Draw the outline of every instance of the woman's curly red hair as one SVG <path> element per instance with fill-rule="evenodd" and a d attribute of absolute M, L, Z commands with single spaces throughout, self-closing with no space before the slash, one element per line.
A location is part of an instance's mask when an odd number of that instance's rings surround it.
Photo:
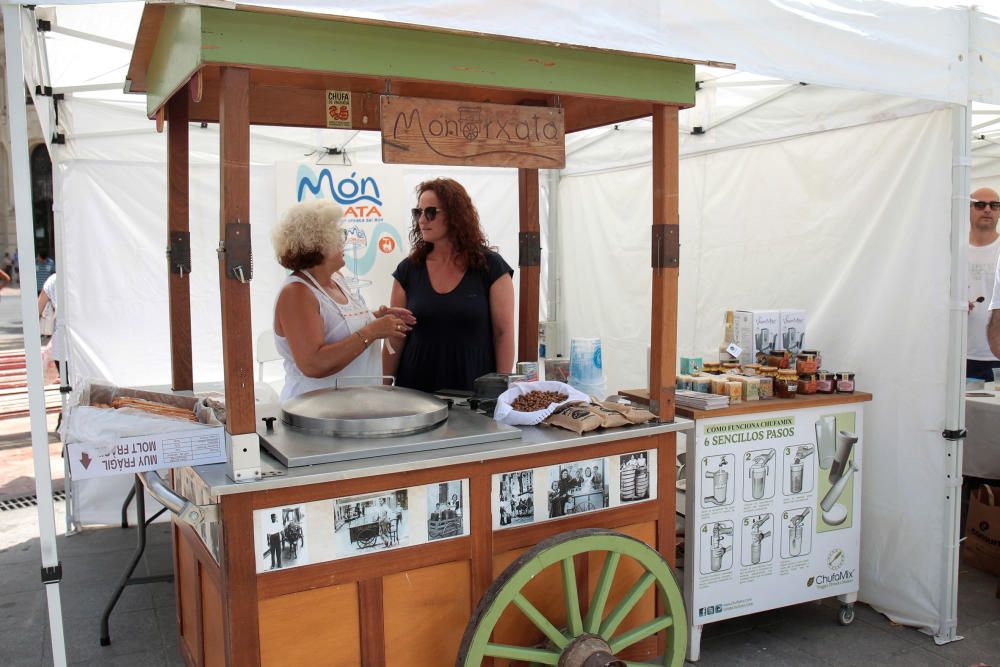
<path fill-rule="evenodd" d="M 434 191 L 448 220 L 448 234 L 456 253 L 468 268 L 483 269 L 486 265 L 485 259 L 486 237 L 481 228 L 478 211 L 464 187 L 455 180 L 448 178 L 440 178 L 420 183 L 415 190 L 418 198 L 426 191 Z M 413 221 L 409 235 L 412 246 L 411 257 L 417 264 L 423 264 L 434 245 L 424 241 L 417 221 Z"/>

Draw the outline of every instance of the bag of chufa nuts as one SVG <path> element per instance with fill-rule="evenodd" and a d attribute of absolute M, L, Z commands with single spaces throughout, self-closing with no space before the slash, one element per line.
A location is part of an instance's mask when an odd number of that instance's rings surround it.
<path fill-rule="evenodd" d="M 580 434 L 597 429 L 601 426 L 603 421 L 602 417 L 591 410 L 588 404 L 580 402 L 563 405 L 543 420 L 543 424 L 560 427 Z"/>
<path fill-rule="evenodd" d="M 629 404 L 610 402 L 594 401 L 591 407 L 599 409 L 603 414 L 608 413 L 615 413 L 621 417 L 617 418 L 611 418 L 602 425 L 606 428 L 631 424 L 640 424 L 653 420 L 656 416 L 648 410 L 636 407 Z"/>

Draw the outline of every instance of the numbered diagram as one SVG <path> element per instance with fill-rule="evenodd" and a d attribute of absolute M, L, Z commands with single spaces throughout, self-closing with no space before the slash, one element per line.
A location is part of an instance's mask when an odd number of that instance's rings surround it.
<path fill-rule="evenodd" d="M 810 493 L 814 490 L 815 479 L 814 460 L 815 447 L 811 444 L 804 444 L 795 446 L 787 446 L 783 448 L 783 458 L 782 489 L 784 495 L 795 495 L 803 493 Z"/>
<path fill-rule="evenodd" d="M 810 554 L 812 545 L 813 523 L 812 511 L 810 507 L 785 510 L 782 514 L 781 527 L 781 555 L 783 559 L 793 558 Z"/>
<path fill-rule="evenodd" d="M 735 498 L 735 457 L 732 453 L 723 455 L 703 457 L 701 461 L 702 473 L 704 479 L 701 503 L 703 508 L 709 508 L 732 504 Z"/>
<path fill-rule="evenodd" d="M 770 562 L 773 557 L 773 536 L 772 532 L 774 525 L 773 514 L 748 515 L 742 519 L 741 560 L 743 565 L 747 566 Z"/>
<path fill-rule="evenodd" d="M 731 570 L 733 563 L 734 528 L 732 521 L 720 521 L 703 524 L 699 534 L 700 568 L 702 574 L 709 574 L 717 572 Z"/>
<path fill-rule="evenodd" d="M 743 500 L 748 502 L 774 497 L 776 471 L 775 450 L 770 448 L 765 450 L 751 450 L 744 454 Z"/>

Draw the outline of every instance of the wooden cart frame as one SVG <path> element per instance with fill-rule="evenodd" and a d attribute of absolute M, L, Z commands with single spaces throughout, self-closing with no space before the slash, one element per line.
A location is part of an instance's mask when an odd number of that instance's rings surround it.
<path fill-rule="evenodd" d="M 678 203 L 678 109 L 694 105 L 694 62 L 381 22 L 260 9 L 155 4 L 145 7 L 128 76 L 128 91 L 146 93 L 148 116 L 168 131 L 168 267 L 172 385 L 175 390 L 193 389 L 189 277 L 180 261 L 189 243 L 189 122 L 220 124 L 220 241 L 225 242 L 230 223 L 250 224 L 249 160 L 251 124 L 326 128 L 325 90 L 350 90 L 353 94 L 353 129 L 379 131 L 378 98 L 382 93 L 425 98 L 562 108 L 567 133 L 642 117 L 652 117 L 651 342 L 649 385 L 652 407 L 663 421 L 673 421 L 679 252 Z M 411 657 L 420 653 L 418 628 L 398 636 L 398 574 L 422 572 L 422 604 L 438 605 L 439 623 L 462 623 L 502 567 L 526 547 L 558 532 L 593 526 L 618 527 L 655 547 L 673 564 L 675 518 L 673 475 L 675 433 L 579 448 L 572 456 L 583 458 L 654 448 L 661 462 L 657 500 L 495 532 L 490 517 L 490 475 L 516 466 L 526 468 L 557 463 L 565 453 L 554 452 L 492 462 L 299 487 L 220 496 L 224 548 L 217 564 L 190 527 L 174 521 L 175 565 L 182 653 L 189 665 L 275 665 L 274 652 L 284 634 L 294 632 L 294 646 L 308 645 L 310 651 L 348 650 L 342 639 L 356 633 L 357 661 L 367 666 L 391 665 L 402 641 L 410 642 Z M 471 536 L 258 576 L 254 570 L 253 509 L 454 479 L 470 479 Z M 219 263 L 229 474 L 237 482 L 260 476 L 260 455 L 256 432 L 249 284 L 227 272 L 224 246 Z M 537 360 L 539 273 L 538 169 L 519 168 L 520 280 L 517 359 Z M 326 637 L 317 638 L 301 612 L 317 606 L 339 612 Z M 597 568 L 578 555 L 576 576 L 585 581 Z M 444 589 L 460 603 L 440 605 L 434 591 Z"/>

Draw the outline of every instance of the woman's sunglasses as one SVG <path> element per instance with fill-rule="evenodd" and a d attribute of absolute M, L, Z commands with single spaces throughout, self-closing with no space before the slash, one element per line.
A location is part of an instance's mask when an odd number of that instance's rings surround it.
<path fill-rule="evenodd" d="M 424 208 L 415 208 L 411 209 L 412 219 L 414 223 L 418 222 L 422 214 L 423 214 L 427 221 L 430 222 L 434 221 L 437 215 L 442 210 L 437 207 L 432 206 Z"/>
<path fill-rule="evenodd" d="M 971 200 L 971 205 L 975 207 L 978 210 L 985 210 L 988 205 L 991 210 L 997 211 L 1000 210 L 1000 201 L 991 201 Z M 429 220 L 433 218 L 428 217 Z M 416 212 L 417 209 L 413 210 Z"/>

